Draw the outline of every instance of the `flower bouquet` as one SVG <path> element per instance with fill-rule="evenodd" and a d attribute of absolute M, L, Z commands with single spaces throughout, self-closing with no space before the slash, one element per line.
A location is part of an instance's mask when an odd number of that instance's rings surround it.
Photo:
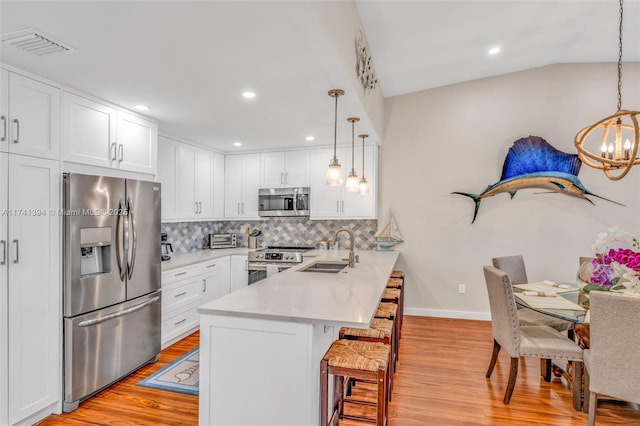
<path fill-rule="evenodd" d="M 591 272 L 586 285 L 583 288 L 583 292 L 587 294 L 592 291 L 617 291 L 632 294 L 640 294 L 640 244 L 636 237 L 615 226 L 604 232 L 599 233 L 592 247 L 595 255 L 591 263 Z"/>

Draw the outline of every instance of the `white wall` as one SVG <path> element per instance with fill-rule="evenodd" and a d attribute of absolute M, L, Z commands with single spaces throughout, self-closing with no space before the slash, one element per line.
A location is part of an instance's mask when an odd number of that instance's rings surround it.
<path fill-rule="evenodd" d="M 609 181 L 601 172 L 583 165 L 579 177 L 587 189 L 599 195 L 624 203 L 623 207 L 592 197 L 595 206 L 574 197 L 533 189 L 521 190 L 512 201 L 506 193 L 482 200 L 477 220 L 472 225 L 473 203 L 470 198 L 449 194 L 453 191 L 480 193 L 489 185 L 499 181 L 503 163 L 508 149 L 516 139 L 530 135 L 540 136 L 561 151 L 575 153 L 574 138 L 578 130 L 616 112 L 617 98 L 616 64 L 561 64 L 389 98 L 385 103 L 386 134 L 381 152 L 380 215 L 391 207 L 405 239 L 397 248 L 402 252 L 399 265 L 407 274 L 406 304 L 408 312 L 455 317 L 488 318 L 488 303 L 482 269 L 495 256 L 524 254 L 529 280 L 573 281 L 578 264 L 578 257 L 591 255 L 591 243 L 598 232 L 616 224 L 640 236 L 638 215 L 640 207 L 639 179 L 640 167 L 636 167 L 621 181 Z M 640 106 L 640 63 L 623 65 L 623 108 L 637 110 Z M 466 283 L 466 294 L 457 294 L 458 283 Z"/>

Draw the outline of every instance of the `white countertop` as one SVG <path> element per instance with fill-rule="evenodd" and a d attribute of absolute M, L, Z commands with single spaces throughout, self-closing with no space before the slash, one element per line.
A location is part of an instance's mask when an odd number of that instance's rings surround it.
<path fill-rule="evenodd" d="M 170 260 L 161 262 L 161 267 L 162 271 L 166 271 L 193 264 L 202 262 L 230 255 L 247 255 L 250 250 L 246 248 L 231 248 L 229 249 L 209 249 L 178 255 L 172 255 Z"/>
<path fill-rule="evenodd" d="M 320 324 L 357 327 L 364 328 L 368 327 L 398 258 L 399 251 L 355 251 L 361 258 L 354 268 L 347 267 L 338 273 L 299 272 L 303 267 L 320 260 L 336 261 L 348 256 L 348 250 L 335 251 L 315 251 L 308 254 L 314 257 L 296 266 L 201 306 L 197 309 L 200 314 L 227 315 Z"/>

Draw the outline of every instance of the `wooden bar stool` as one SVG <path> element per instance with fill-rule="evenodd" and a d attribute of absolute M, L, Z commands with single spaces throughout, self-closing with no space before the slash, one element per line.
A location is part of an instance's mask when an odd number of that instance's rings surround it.
<path fill-rule="evenodd" d="M 403 320 L 404 304 L 404 273 L 401 271 L 394 271 L 391 276 L 387 283 L 387 288 L 400 289 L 400 295 L 397 303 L 399 307 L 399 315 L 398 313 L 399 321 L 399 332 L 398 336 L 400 337 Z"/>
<path fill-rule="evenodd" d="M 403 302 L 403 296 L 401 288 L 386 288 L 383 294 L 381 301 L 386 302 L 393 303 L 398 305 L 398 320 L 399 324 L 398 327 L 399 331 L 398 338 L 399 340 L 401 337 L 401 332 L 403 321 L 403 308 L 402 310 Z"/>
<path fill-rule="evenodd" d="M 358 328 L 342 327 L 339 332 L 339 338 L 345 340 L 357 340 L 361 341 L 382 343 L 390 346 L 389 363 L 393 363 L 393 355 L 395 352 L 395 344 L 394 323 L 392 320 L 377 318 L 371 319 L 370 327 L 366 329 Z M 388 371 L 389 397 L 391 397 L 391 392 L 393 385 L 393 373 L 389 367 Z"/>
<path fill-rule="evenodd" d="M 389 392 L 389 383 L 388 364 L 391 348 L 388 344 L 349 340 L 339 340 L 334 342 L 321 360 L 320 371 L 321 417 L 321 426 L 334 425 L 336 421 L 335 417 L 374 422 L 378 426 L 383 426 L 387 423 L 388 411 L 387 392 Z M 348 402 L 361 405 L 376 406 L 376 419 L 344 414 L 344 404 L 345 400 L 344 383 L 346 378 L 376 383 L 377 392 L 376 403 L 347 399 Z M 334 396 L 331 406 L 331 414 L 329 415 L 328 375 L 334 375 Z"/>
<path fill-rule="evenodd" d="M 387 319 L 393 321 L 394 325 L 394 330 L 393 334 L 394 338 L 394 351 L 392 355 L 393 365 L 393 372 L 396 373 L 396 365 L 398 357 L 399 345 L 399 332 L 398 305 L 394 303 L 386 302 L 380 302 L 375 313 L 374 318 L 378 318 Z"/>

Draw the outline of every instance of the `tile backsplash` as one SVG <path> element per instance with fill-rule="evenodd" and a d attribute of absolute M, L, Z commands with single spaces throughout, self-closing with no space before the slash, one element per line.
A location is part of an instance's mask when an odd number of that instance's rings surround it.
<path fill-rule="evenodd" d="M 273 245 L 280 246 L 304 246 L 317 247 L 319 241 L 331 239 L 337 230 L 343 226 L 350 228 L 355 234 L 355 247 L 362 250 L 376 249 L 374 235 L 377 229 L 377 220 L 373 219 L 365 220 L 311 220 L 307 218 L 270 218 L 265 220 L 251 221 L 217 221 L 162 223 L 160 232 L 166 232 L 176 255 L 200 250 L 205 248 L 208 233 L 237 233 L 237 243 L 239 247 L 247 247 L 248 241 L 246 232 L 247 228 L 261 230 L 262 234 L 258 239 L 259 246 Z M 348 248 L 348 235 L 342 234 L 339 238 L 340 247 Z"/>

